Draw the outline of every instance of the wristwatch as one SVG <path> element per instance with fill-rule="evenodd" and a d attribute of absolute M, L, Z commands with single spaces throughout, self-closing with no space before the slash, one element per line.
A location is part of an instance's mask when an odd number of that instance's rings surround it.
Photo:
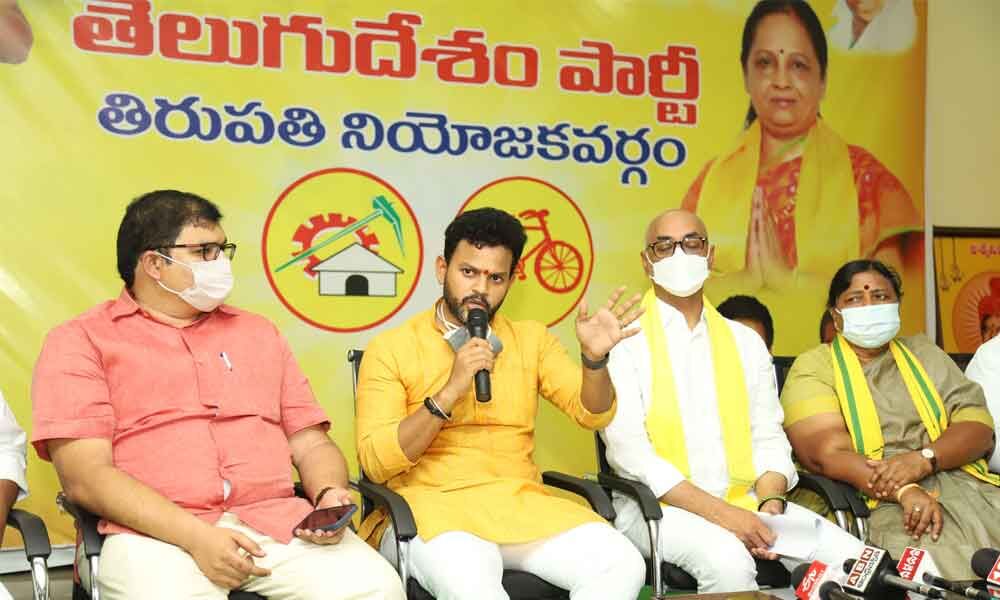
<path fill-rule="evenodd" d="M 921 456 L 929 461 L 931 465 L 932 469 L 932 473 L 938 473 L 938 463 L 936 455 L 933 449 L 929 447 L 924 447 L 920 452 Z"/>

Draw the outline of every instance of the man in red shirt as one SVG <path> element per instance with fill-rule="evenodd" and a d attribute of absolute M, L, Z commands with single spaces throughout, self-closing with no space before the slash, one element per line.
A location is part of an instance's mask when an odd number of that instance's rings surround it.
<path fill-rule="evenodd" d="M 334 533 L 296 529 L 296 525 L 314 509 L 350 503 L 345 457 L 327 435 L 329 423 L 279 331 L 268 320 L 223 303 L 234 283 L 229 262 L 236 250 L 220 226 L 221 214 L 214 204 L 196 195 L 171 190 L 150 192 L 130 203 L 117 234 L 117 265 L 125 286 L 118 298 L 103 303 L 50 331 L 35 368 L 33 384 L 33 443 L 40 457 L 53 462 L 68 497 L 103 518 L 99 528 L 106 534 L 99 582 L 104 598 L 224 599 L 232 588 L 258 592 L 270 598 L 404 598 L 401 583 L 389 564 L 347 529 Z M 291 466 L 296 466 L 309 500 L 294 496 Z"/>

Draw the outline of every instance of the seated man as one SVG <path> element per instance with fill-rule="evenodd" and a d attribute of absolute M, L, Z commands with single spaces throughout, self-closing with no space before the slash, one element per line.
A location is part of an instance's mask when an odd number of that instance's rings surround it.
<path fill-rule="evenodd" d="M 26 435 L 17 422 L 1 392 L 0 394 L 0 544 L 4 536 L 8 514 L 14 504 L 27 496 L 26 465 Z M 0 582 L 0 600 L 11 599 L 10 594 Z"/>
<path fill-rule="evenodd" d="M 199 196 L 177 191 L 154 191 L 130 203 L 117 233 L 117 266 L 125 285 L 120 295 L 51 330 L 35 368 L 33 387 L 33 443 L 40 457 L 53 462 L 66 494 L 72 501 L 102 517 L 99 530 L 108 535 L 102 548 L 99 583 L 104 599 L 225 599 L 232 588 L 255 591 L 271 599 L 404 598 L 400 582 L 392 567 L 350 531 L 331 533 L 294 529 L 313 509 L 350 503 L 345 458 L 326 434 L 329 424 L 282 336 L 271 322 L 223 303 L 234 283 L 230 263 L 237 247 L 226 239 L 218 207 Z M 293 495 L 292 465 L 297 469 L 309 501 Z"/>
<path fill-rule="evenodd" d="M 635 599 L 645 579 L 643 560 L 629 542 L 593 512 L 575 502 L 547 494 L 532 456 L 539 393 L 585 428 L 603 427 L 615 413 L 614 396 L 605 366 L 607 353 L 624 335 L 621 327 L 637 318 L 636 298 L 616 307 L 622 288 L 593 315 L 582 301 L 575 323 L 584 369 L 575 364 L 541 322 L 510 320 L 497 314 L 507 294 L 526 239 L 521 222 L 501 210 L 484 208 L 462 213 L 446 228 L 444 254 L 436 259 L 436 272 L 444 297 L 400 327 L 378 335 L 368 346 L 360 369 L 357 405 L 357 435 L 360 463 L 370 479 L 386 484 L 410 502 L 419 532 L 411 543 L 408 564 L 415 579 L 439 600 L 506 599 L 500 580 L 504 569 L 524 570 L 568 591 L 574 600 Z M 358 531 L 386 554 L 394 554 L 393 534 L 385 513 L 376 510 Z M 465 326 L 473 308 L 487 312 L 490 320 L 488 339 L 470 337 Z M 492 400 L 479 403 L 472 385 L 474 374 L 484 369 L 491 372 Z"/>
<path fill-rule="evenodd" d="M 1000 429 L 1000 337 L 995 337 L 980 345 L 966 369 L 965 376 L 979 384 L 983 390 L 988 409 L 994 422 L 994 433 Z M 990 472 L 1000 473 L 1000 446 L 995 445 L 989 461 Z"/>
<path fill-rule="evenodd" d="M 809 553 L 789 558 L 837 564 L 860 551 L 862 542 L 803 508 L 787 502 L 785 494 L 798 480 L 784 432 L 771 359 L 760 336 L 742 324 L 725 319 L 703 298 L 703 286 L 713 259 L 704 222 L 686 210 L 670 210 L 653 219 L 646 232 L 646 243 L 640 254 L 643 268 L 654 284 L 642 300 L 641 332 L 612 349 L 609 368 L 619 402 L 618 413 L 603 432 L 609 462 L 620 475 L 646 484 L 664 505 L 658 533 L 660 557 L 690 573 L 697 581 L 699 593 L 757 590 L 755 558 L 778 558 L 770 549 L 777 538 L 757 512 L 821 523 Z M 617 526 L 647 557 L 651 555 L 647 528 L 638 504 L 616 493 Z"/>
<path fill-rule="evenodd" d="M 736 321 L 754 330 L 762 338 L 769 353 L 773 347 L 774 335 L 773 320 L 769 311 L 766 306 L 753 296 L 741 295 L 734 295 L 725 300 L 717 307 L 718 313 L 727 319 Z"/>

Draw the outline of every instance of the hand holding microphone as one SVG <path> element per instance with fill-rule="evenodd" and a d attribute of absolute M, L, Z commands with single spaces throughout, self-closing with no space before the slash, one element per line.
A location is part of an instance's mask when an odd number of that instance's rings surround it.
<path fill-rule="evenodd" d="M 485 338 L 472 337 L 456 351 L 450 376 L 444 387 L 435 395 L 435 399 L 443 411 L 450 414 L 454 406 L 468 393 L 474 382 L 481 384 L 481 380 L 485 379 L 486 400 L 478 398 L 482 401 L 488 401 L 490 394 L 490 385 L 489 374 L 494 367 L 495 358 L 492 346 Z"/>

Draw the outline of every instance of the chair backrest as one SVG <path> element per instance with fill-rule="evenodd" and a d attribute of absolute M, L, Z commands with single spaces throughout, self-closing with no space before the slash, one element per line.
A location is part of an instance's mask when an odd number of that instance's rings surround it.
<path fill-rule="evenodd" d="M 357 399 L 358 377 L 362 358 L 363 358 L 364 351 L 360 349 L 350 349 L 347 353 L 347 359 L 350 365 L 352 376 L 352 394 L 354 403 L 355 413 L 357 408 Z M 362 522 L 375 508 L 375 504 L 366 496 L 362 493 L 361 518 Z M 369 479 L 365 473 L 359 461 L 359 479 L 369 481 Z"/>
<path fill-rule="evenodd" d="M 773 361 L 777 383 L 777 389 L 779 396 L 781 392 L 788 374 L 795 359 L 795 356 L 774 356 Z"/>
<path fill-rule="evenodd" d="M 358 378 L 360 366 L 364 351 L 359 349 L 350 349 L 347 353 L 347 361 L 351 364 L 352 374 L 352 391 L 356 408 Z"/>
<path fill-rule="evenodd" d="M 970 353 L 949 353 L 950 357 L 963 372 L 965 371 L 974 354 Z"/>
<path fill-rule="evenodd" d="M 607 448 L 599 432 L 594 431 L 596 455 L 599 473 L 614 474 L 614 472 L 606 457 Z"/>

